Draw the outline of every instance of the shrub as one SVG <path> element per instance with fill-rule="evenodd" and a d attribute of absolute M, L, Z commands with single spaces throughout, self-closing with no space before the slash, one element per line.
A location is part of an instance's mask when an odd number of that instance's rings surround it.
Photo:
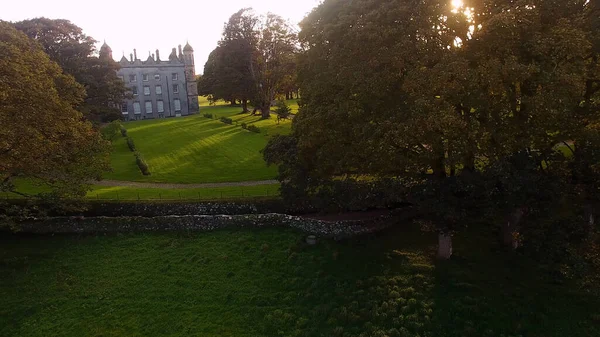
<path fill-rule="evenodd" d="M 130 151 L 135 152 L 136 150 L 136 149 L 133 139 L 131 137 L 127 137 L 127 144 L 130 150 Z"/>
<path fill-rule="evenodd" d="M 252 132 L 256 133 L 260 133 L 260 129 L 254 125 L 248 125 L 246 129 Z"/>
<path fill-rule="evenodd" d="M 136 163 L 140 169 L 144 176 L 145 175 L 149 175 L 151 174 L 149 170 L 149 168 L 146 162 L 141 153 L 137 152 L 134 152 L 134 156 L 136 157 Z"/>
<path fill-rule="evenodd" d="M 203 117 L 211 119 L 213 118 L 213 115 L 208 113 L 206 113 L 202 115 L 204 116 Z"/>
<path fill-rule="evenodd" d="M 287 119 L 291 113 L 291 109 L 287 104 L 285 101 L 282 100 L 277 102 L 276 107 L 275 113 L 277 114 L 279 119 Z"/>
<path fill-rule="evenodd" d="M 123 126 L 121 124 L 120 132 L 121 130 L 121 134 L 123 137 L 127 137 L 127 129 Z"/>
<path fill-rule="evenodd" d="M 106 127 L 102 128 L 101 132 L 102 136 L 105 140 L 112 141 L 113 141 L 116 136 L 120 133 L 118 132 L 124 129 L 119 120 L 115 120 L 107 125 Z"/>
<path fill-rule="evenodd" d="M 227 124 L 233 124 L 233 120 L 230 118 L 226 117 L 222 117 L 221 116 L 220 121 Z"/>
<path fill-rule="evenodd" d="M 241 125 L 241 126 L 243 129 L 247 129 L 247 125 L 244 121 Z"/>

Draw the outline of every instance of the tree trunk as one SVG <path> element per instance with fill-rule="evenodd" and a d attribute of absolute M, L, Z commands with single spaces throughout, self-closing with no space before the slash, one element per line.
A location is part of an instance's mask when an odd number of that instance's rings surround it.
<path fill-rule="evenodd" d="M 246 113 L 249 111 L 248 108 L 247 99 L 243 98 L 245 99 L 242 99 L 242 105 L 243 111 L 241 112 Z"/>
<path fill-rule="evenodd" d="M 287 90 L 285 96 L 286 94 L 286 100 L 290 100 L 290 92 L 288 91 Z"/>
<path fill-rule="evenodd" d="M 440 232 L 439 234 L 438 232 L 438 251 L 437 255 L 438 259 L 443 260 L 447 260 L 451 257 L 453 252 L 452 249 L 452 238 L 451 234 L 447 233 Z"/>
<path fill-rule="evenodd" d="M 508 218 L 504 223 L 502 227 L 502 237 L 504 246 L 513 250 L 518 248 L 521 245 L 517 237 L 519 232 L 518 229 L 521 220 L 524 213 L 524 208 L 517 208 L 510 214 Z"/>
<path fill-rule="evenodd" d="M 270 102 L 265 104 L 261 107 L 261 115 L 262 119 L 266 119 L 270 118 L 270 109 L 271 107 Z"/>
<path fill-rule="evenodd" d="M 436 157 L 432 165 L 433 175 L 436 177 L 441 179 L 446 178 L 445 161 L 445 154 L 441 138 L 438 143 L 439 144 L 435 144 L 433 149 L 436 155 Z"/>
<path fill-rule="evenodd" d="M 584 205 L 584 218 L 586 227 L 588 227 L 593 230 L 595 226 L 595 222 L 594 211 L 592 204 L 588 203 L 589 204 Z"/>

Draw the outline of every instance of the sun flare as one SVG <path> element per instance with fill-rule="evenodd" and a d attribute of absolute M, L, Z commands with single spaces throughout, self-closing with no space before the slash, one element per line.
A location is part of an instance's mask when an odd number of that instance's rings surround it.
<path fill-rule="evenodd" d="M 451 2 L 452 6 L 456 9 L 463 7 L 464 4 L 462 0 L 451 0 Z"/>

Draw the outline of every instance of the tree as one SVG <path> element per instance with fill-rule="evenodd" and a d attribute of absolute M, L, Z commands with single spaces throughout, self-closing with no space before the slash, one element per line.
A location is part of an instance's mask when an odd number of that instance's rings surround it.
<path fill-rule="evenodd" d="M 263 118 L 269 118 L 271 105 L 277 93 L 281 92 L 286 81 L 289 76 L 294 73 L 295 67 L 296 37 L 291 27 L 284 19 L 277 15 L 268 12 L 257 32 L 258 40 L 254 57 L 250 65 L 250 71 L 256 87 L 257 95 L 257 102 Z"/>
<path fill-rule="evenodd" d="M 275 113 L 277 114 L 277 121 L 279 125 L 280 120 L 284 119 L 288 119 L 292 111 L 285 101 L 281 100 L 277 102 Z"/>
<path fill-rule="evenodd" d="M 263 17 L 257 16 L 251 8 L 244 8 L 233 14 L 225 25 L 222 38 L 218 46 L 210 55 L 205 67 L 202 83 L 199 85 L 200 93 L 232 101 L 241 100 L 244 112 L 248 111 L 246 102 L 250 99 L 256 110 L 260 110 L 263 118 L 269 118 L 270 114 L 271 102 L 275 99 L 275 95 L 289 89 L 292 85 L 295 69 L 296 37 L 291 28 L 281 17 L 270 13 Z"/>
<path fill-rule="evenodd" d="M 14 179 L 27 179 L 34 184 L 41 184 L 50 188 L 49 195 L 71 198 L 83 197 L 88 190 L 91 180 L 100 179 L 103 172 L 109 169 L 108 144 L 75 107 L 82 102 L 85 92 L 82 86 L 70 75 L 64 74 L 59 66 L 51 60 L 38 44 L 6 22 L 0 22 L 0 125 L 0 191 L 23 194 L 15 190 Z"/>
<path fill-rule="evenodd" d="M 50 59 L 58 64 L 65 73 L 73 76 L 78 83 L 82 84 L 86 91 L 86 97 L 78 107 L 89 120 L 97 122 L 108 122 L 121 118 L 119 107 L 127 95 L 127 89 L 122 81 L 117 76 L 116 72 L 119 68 L 118 63 L 111 59 L 102 59 L 95 56 L 95 40 L 83 33 L 82 29 L 67 20 L 55 20 L 44 18 L 37 18 L 14 23 L 15 27 L 26 34 L 30 38 L 39 42 L 45 52 L 49 55 Z"/>
<path fill-rule="evenodd" d="M 234 41 L 227 44 L 223 43 L 211 52 L 205 66 L 203 75 L 200 82 L 198 82 L 199 94 L 207 96 L 210 95 L 214 99 L 222 99 L 230 101 L 233 103 L 238 99 L 242 102 L 243 112 L 248 112 L 247 104 L 249 99 L 255 96 L 254 85 L 250 76 L 248 64 L 244 59 L 246 54 L 243 50 L 237 49 L 240 45 L 239 41 Z"/>
<path fill-rule="evenodd" d="M 499 175 L 487 175 L 489 168 L 513 165 L 510 157 L 525 152 L 524 160 L 532 160 L 533 174 L 560 174 L 566 158 L 556 155 L 556 145 L 578 138 L 597 118 L 597 109 L 579 109 L 585 101 L 586 84 L 590 78 L 588 68 L 593 54 L 589 38 L 591 30 L 581 25 L 590 5 L 585 1 L 562 2 L 550 1 L 474 1 L 463 8 L 453 8 L 449 1 L 431 1 L 415 4 L 397 0 L 380 1 L 362 0 L 347 2 L 330 0 L 322 3 L 301 23 L 300 42 L 304 51 L 300 54 L 298 77 L 303 96 L 303 105 L 293 123 L 294 157 L 301 163 L 291 165 L 286 151 L 273 140 L 265 151 L 270 162 L 286 165 L 283 183 L 306 188 L 312 182 L 364 175 L 381 178 L 401 177 L 415 181 L 422 195 L 430 195 L 424 209 L 444 209 L 451 216 L 445 217 L 433 212 L 431 217 L 438 231 L 445 233 L 456 231 L 466 210 L 480 199 L 470 177 L 494 178 Z M 543 179 L 503 175 L 514 180 L 493 182 L 513 185 L 520 179 L 547 182 Z M 455 202 L 457 194 L 474 203 Z M 529 199 L 520 205 L 514 205 L 513 211 L 528 205 Z M 511 192 L 501 197 L 510 201 Z M 304 179 L 305 183 L 291 181 L 296 178 Z M 440 256 L 449 256 L 448 252 L 440 252 Z"/>

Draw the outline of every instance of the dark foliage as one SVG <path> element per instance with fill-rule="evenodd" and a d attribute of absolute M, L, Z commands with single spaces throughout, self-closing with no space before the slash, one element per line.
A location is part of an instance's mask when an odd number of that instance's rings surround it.
<path fill-rule="evenodd" d="M 136 150 L 135 144 L 132 138 L 128 136 L 127 139 L 127 144 L 130 150 L 130 151 L 135 152 Z"/>
<path fill-rule="evenodd" d="M 233 124 L 233 120 L 231 118 L 225 117 L 221 117 L 219 120 L 224 123 L 227 124 Z"/>
<path fill-rule="evenodd" d="M 143 175 L 149 175 L 151 174 L 147 163 L 146 162 L 141 153 L 136 151 L 135 153 L 134 151 L 134 155 L 136 159 L 136 163 Z"/>

